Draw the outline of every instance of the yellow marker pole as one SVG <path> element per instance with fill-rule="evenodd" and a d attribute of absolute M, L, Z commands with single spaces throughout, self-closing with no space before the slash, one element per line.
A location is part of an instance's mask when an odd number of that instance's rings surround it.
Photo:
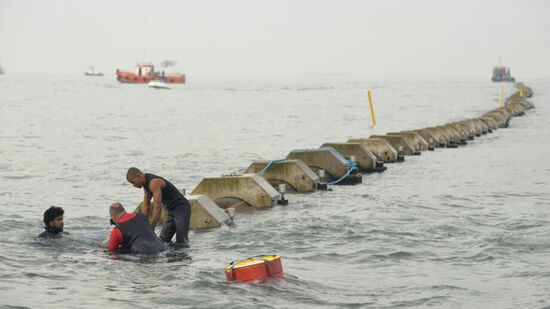
<path fill-rule="evenodd" d="M 499 105 L 497 106 L 502 107 L 503 95 L 504 88 L 502 85 L 500 92 Z"/>
<path fill-rule="evenodd" d="M 370 106 L 372 121 L 373 128 L 374 127 L 376 123 L 375 118 L 373 106 L 371 94 L 369 89 L 368 92 L 367 90 L 368 96 Z"/>
<path fill-rule="evenodd" d="M 520 97 L 523 98 L 523 91 L 522 88 L 519 92 Z"/>

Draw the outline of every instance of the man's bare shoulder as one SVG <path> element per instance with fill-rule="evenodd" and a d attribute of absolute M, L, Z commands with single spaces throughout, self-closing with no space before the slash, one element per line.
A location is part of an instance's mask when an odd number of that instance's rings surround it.
<path fill-rule="evenodd" d="M 155 178 L 150 181 L 149 187 L 151 190 L 154 189 L 159 189 L 164 187 L 165 185 L 165 181 L 161 178 Z"/>

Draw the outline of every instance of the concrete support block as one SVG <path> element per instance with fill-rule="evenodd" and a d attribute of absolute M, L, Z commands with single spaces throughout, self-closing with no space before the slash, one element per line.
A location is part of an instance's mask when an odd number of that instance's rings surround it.
<path fill-rule="evenodd" d="M 506 128 L 508 125 L 509 120 L 511 116 L 510 116 L 508 112 L 500 109 L 495 109 L 484 114 L 482 117 L 490 117 L 494 119 L 498 124 L 499 128 Z"/>
<path fill-rule="evenodd" d="M 526 93 L 522 94 L 525 96 L 521 97 L 519 92 L 520 91 L 518 91 L 506 99 L 505 104 L 505 106 L 516 104 L 522 105 L 525 109 L 529 109 L 534 107 L 534 105 L 526 100 L 527 96 L 528 97 Z"/>
<path fill-rule="evenodd" d="M 480 130 L 482 134 L 486 134 L 492 131 L 487 125 L 478 118 L 473 118 L 468 120 L 473 123 L 473 125 Z"/>
<path fill-rule="evenodd" d="M 436 127 L 437 128 L 444 132 L 445 135 L 449 137 L 449 144 L 447 144 L 447 146 L 451 146 L 458 145 L 466 143 L 461 137 L 460 133 L 455 130 L 452 126 L 448 125 L 445 125 Z"/>
<path fill-rule="evenodd" d="M 502 113 L 495 111 L 491 111 L 482 115 L 481 118 L 489 118 L 493 119 L 493 122 L 494 120 L 499 128 L 503 122 L 504 123 L 506 121 L 506 117 Z"/>
<path fill-rule="evenodd" d="M 445 143 L 439 138 L 440 137 L 435 135 L 427 129 L 425 128 L 423 129 L 419 129 L 407 131 L 404 132 L 415 132 L 419 134 L 428 144 L 428 148 L 429 150 L 433 150 L 434 148 L 443 147 L 444 147 Z"/>
<path fill-rule="evenodd" d="M 415 151 L 419 152 L 420 151 L 426 151 L 428 148 L 428 142 L 422 138 L 422 136 L 416 132 L 410 131 L 403 131 L 399 132 L 391 132 L 386 134 L 389 135 L 393 135 L 402 136 L 408 143 L 414 147 Z"/>
<path fill-rule="evenodd" d="M 524 98 L 530 98 L 533 94 L 532 88 L 525 86 L 525 84 L 521 82 L 517 82 L 515 86 L 519 89 L 523 91 Z M 519 97 L 519 92 L 518 95 Z"/>
<path fill-rule="evenodd" d="M 209 198 L 203 195 L 192 195 L 186 197 L 191 205 L 190 229 L 202 229 L 218 227 L 223 223 L 225 224 L 229 224 L 230 220 L 229 216 Z M 159 220 L 159 224 L 163 224 L 168 214 L 166 208 L 162 205 L 161 215 Z M 153 203 L 151 202 L 149 207 L 148 218 L 151 222 L 153 214 Z M 143 205 L 143 201 L 137 207 L 134 212 L 140 212 Z"/>
<path fill-rule="evenodd" d="M 393 148 L 399 151 L 400 148 L 402 148 L 403 154 L 406 155 L 416 155 L 417 153 L 413 145 L 409 144 L 402 136 L 394 135 L 371 135 L 370 138 L 379 138 L 384 139 L 391 144 Z"/>
<path fill-rule="evenodd" d="M 507 106 L 502 106 L 504 107 L 497 108 L 496 111 L 500 111 L 501 112 L 507 117 L 511 117 L 513 116 L 511 112 L 505 107 Z"/>
<path fill-rule="evenodd" d="M 347 162 L 337 153 L 333 150 L 321 148 L 322 149 L 312 149 L 294 150 L 288 154 L 287 159 L 297 159 L 301 160 L 311 168 L 315 172 L 318 174 L 320 169 L 326 171 L 326 178 L 321 177 L 321 181 L 331 182 L 337 180 L 346 175 L 348 168 Z M 360 174 L 351 174 L 339 184 L 351 184 L 360 183 L 362 178 Z"/>
<path fill-rule="evenodd" d="M 454 128 L 459 134 L 461 138 L 461 139 L 465 141 L 469 139 L 473 139 L 475 135 L 475 132 L 472 131 L 471 132 L 469 127 L 463 124 L 457 123 L 450 123 L 448 125 Z"/>
<path fill-rule="evenodd" d="M 479 117 L 481 118 L 477 118 L 481 121 L 491 130 L 495 130 L 498 129 L 498 123 L 491 117 Z"/>
<path fill-rule="evenodd" d="M 521 101 L 516 101 L 518 102 L 513 102 L 511 103 L 506 105 L 505 108 L 514 116 L 519 116 L 523 115 L 526 109 L 526 108 L 522 103 Z"/>
<path fill-rule="evenodd" d="M 223 224 L 229 224 L 231 220 L 230 219 L 226 212 L 225 212 L 209 198 L 204 195 L 191 195 L 186 198 L 189 200 L 191 208 L 190 229 L 203 229 L 220 227 L 222 223 Z"/>
<path fill-rule="evenodd" d="M 268 207 L 272 206 L 274 201 L 278 199 L 280 195 L 265 179 L 255 174 L 246 174 L 238 176 L 227 176 L 207 178 L 203 179 L 192 192 L 193 195 L 203 194 L 207 196 L 217 204 L 220 208 L 227 208 L 238 203 L 242 202 L 254 207 L 259 208 Z"/>
<path fill-rule="evenodd" d="M 383 164 L 377 168 L 377 158 L 373 153 L 369 151 L 367 147 L 360 143 L 354 143 L 348 142 L 346 143 L 325 143 L 320 147 L 332 147 L 342 155 L 348 159 L 354 156 L 360 171 L 365 172 L 371 172 L 383 170 Z"/>
<path fill-rule="evenodd" d="M 444 133 L 440 128 L 434 127 L 429 127 L 424 129 L 434 136 L 441 147 L 444 147 L 451 144 L 451 138 Z"/>
<path fill-rule="evenodd" d="M 377 159 L 381 160 L 386 163 L 391 163 L 397 161 L 398 155 L 397 150 L 388 142 L 384 139 L 376 138 L 351 138 L 353 139 L 348 139 L 347 143 L 360 143 L 366 147 L 369 151 L 377 157 Z"/>
<path fill-rule="evenodd" d="M 274 162 L 261 176 L 269 182 L 274 187 L 276 187 L 283 183 L 288 185 L 286 190 L 300 192 L 310 192 L 315 190 L 316 184 L 320 182 L 318 175 L 301 160 L 283 160 L 285 161 Z M 258 174 L 268 165 L 270 161 L 255 161 L 245 171 L 246 174 Z"/>
<path fill-rule="evenodd" d="M 470 135 L 480 136 L 483 134 L 481 128 L 479 128 L 476 124 L 469 120 L 463 120 L 455 123 L 461 125 L 466 128 Z"/>

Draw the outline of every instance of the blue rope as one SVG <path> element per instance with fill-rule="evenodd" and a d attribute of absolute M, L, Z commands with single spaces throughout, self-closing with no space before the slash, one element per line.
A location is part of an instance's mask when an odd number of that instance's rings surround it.
<path fill-rule="evenodd" d="M 90 243 L 98 238 L 111 227 L 109 226 L 107 227 L 106 227 L 102 230 L 98 232 L 91 233 L 90 235 L 86 237 L 85 241 L 86 243 Z"/>
<path fill-rule="evenodd" d="M 345 175 L 340 178 L 340 179 L 327 183 L 329 185 L 331 185 L 336 184 L 340 182 L 350 174 L 353 169 L 357 164 L 354 162 L 349 161 L 353 164 L 350 165 L 352 166 L 348 165 L 348 169 Z"/>
<path fill-rule="evenodd" d="M 290 153 L 298 151 L 322 150 L 329 150 L 346 162 L 347 168 L 347 170 L 346 174 L 337 180 L 327 183 L 329 185 L 337 184 L 347 177 L 351 172 L 357 165 L 358 164 L 347 159 L 342 155 L 335 149 L 332 147 L 328 146 L 324 146 L 316 149 L 295 149 L 290 151 Z"/>
<path fill-rule="evenodd" d="M 270 161 L 261 171 L 259 174 L 260 177 L 273 163 L 284 161 L 287 159 L 285 158 L 281 159 L 278 159 Z"/>

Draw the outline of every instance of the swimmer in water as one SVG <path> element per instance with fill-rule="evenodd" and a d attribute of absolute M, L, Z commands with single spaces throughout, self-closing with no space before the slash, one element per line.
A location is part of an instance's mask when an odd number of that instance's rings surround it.
<path fill-rule="evenodd" d="M 63 232 L 64 222 L 64 210 L 60 207 L 51 206 L 51 207 L 47 209 L 44 213 L 43 217 L 43 221 L 45 225 L 45 231 L 38 235 L 39 238 L 59 238 L 69 233 Z"/>

